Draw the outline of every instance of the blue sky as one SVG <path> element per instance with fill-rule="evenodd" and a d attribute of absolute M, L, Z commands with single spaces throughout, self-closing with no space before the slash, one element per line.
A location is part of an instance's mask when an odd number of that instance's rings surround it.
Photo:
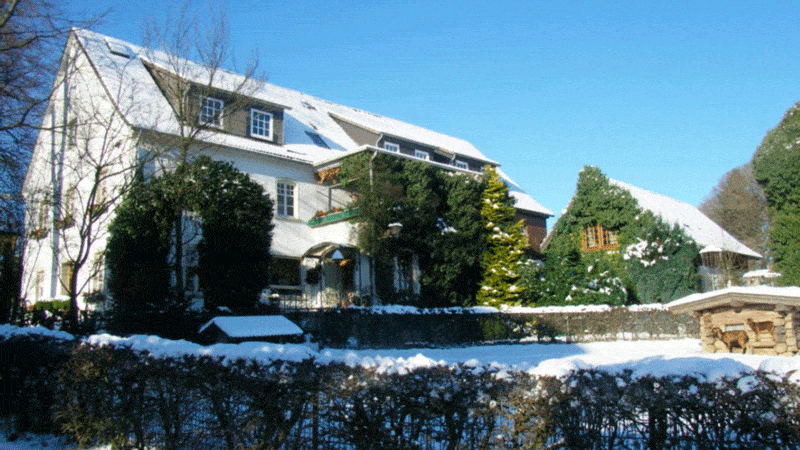
<path fill-rule="evenodd" d="M 766 132 L 779 123 L 784 112 L 800 99 L 800 3 L 765 1 L 618 2 L 374 0 L 370 1 L 228 0 L 225 4 L 239 68 L 255 50 L 269 82 L 468 140 L 488 157 L 501 163 L 503 170 L 544 206 L 559 214 L 571 199 L 579 171 L 585 165 L 596 165 L 609 176 L 698 206 L 727 171 L 748 161 Z M 112 11 L 94 30 L 140 44 L 143 21 L 170 15 L 163 1 L 70 0 L 70 8 L 89 12 Z"/>

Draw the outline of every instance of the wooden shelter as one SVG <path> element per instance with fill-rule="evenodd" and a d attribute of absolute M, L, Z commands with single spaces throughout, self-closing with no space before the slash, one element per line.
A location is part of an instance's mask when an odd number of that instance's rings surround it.
<path fill-rule="evenodd" d="M 303 330 L 284 316 L 276 315 L 268 316 L 221 316 L 213 319 L 201 327 L 199 333 L 203 344 L 224 343 L 239 343 L 249 341 L 259 341 L 279 343 L 299 343 L 303 341 Z"/>
<path fill-rule="evenodd" d="M 700 333 L 704 351 L 712 353 L 730 351 L 739 351 L 750 354 L 781 355 L 791 356 L 798 353 L 798 333 L 800 325 L 800 287 L 779 287 L 757 286 L 755 287 L 734 287 L 710 292 L 695 294 L 674 301 L 667 305 L 670 311 L 676 314 L 690 313 L 700 321 Z"/>

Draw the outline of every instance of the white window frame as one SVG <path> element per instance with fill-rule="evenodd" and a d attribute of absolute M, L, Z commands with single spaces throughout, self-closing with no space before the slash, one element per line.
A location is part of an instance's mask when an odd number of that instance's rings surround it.
<path fill-rule="evenodd" d="M 455 160 L 454 163 L 455 167 L 459 168 L 460 169 L 469 170 L 469 166 L 467 162 L 462 160 Z"/>
<path fill-rule="evenodd" d="M 253 137 L 268 140 L 273 140 L 274 119 L 274 115 L 269 112 L 255 108 L 251 108 L 250 113 L 250 136 Z M 266 127 L 268 129 L 266 135 L 258 130 L 265 128 L 261 122 L 263 121 L 263 117 L 268 117 L 269 121 Z"/>
<path fill-rule="evenodd" d="M 276 183 L 276 216 L 283 218 L 297 218 L 297 183 L 290 180 L 278 180 Z M 291 188 L 287 196 L 287 188 Z"/>
<path fill-rule="evenodd" d="M 417 158 L 425 160 L 430 160 L 430 153 L 426 151 L 417 149 L 415 149 L 414 152 L 414 156 Z"/>
<path fill-rule="evenodd" d="M 200 99 L 200 110 L 198 114 L 198 122 L 202 125 L 210 126 L 219 128 L 223 128 L 223 118 L 224 100 L 214 97 L 208 96 Z"/>
<path fill-rule="evenodd" d="M 388 151 L 396 153 L 400 153 L 400 146 L 397 144 L 389 142 L 384 142 L 383 144 L 383 148 Z"/>

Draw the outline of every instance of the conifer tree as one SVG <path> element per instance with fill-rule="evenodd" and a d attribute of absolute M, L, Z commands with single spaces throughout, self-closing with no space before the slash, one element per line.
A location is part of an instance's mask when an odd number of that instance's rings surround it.
<path fill-rule="evenodd" d="M 484 171 L 487 186 L 484 192 L 481 210 L 482 223 L 488 234 L 482 263 L 483 273 L 483 281 L 475 299 L 479 305 L 499 306 L 505 304 L 518 304 L 521 300 L 522 289 L 518 283 L 520 277 L 519 272 L 524 256 L 526 245 L 522 221 L 516 219 L 516 211 L 514 207 L 514 199 L 510 196 L 508 188 L 500 178 L 494 168 L 487 166 Z"/>

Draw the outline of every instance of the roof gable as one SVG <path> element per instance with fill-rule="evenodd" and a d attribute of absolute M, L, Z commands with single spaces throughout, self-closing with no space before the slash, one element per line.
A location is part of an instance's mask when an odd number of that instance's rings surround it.
<path fill-rule="evenodd" d="M 652 212 L 670 225 L 677 225 L 703 249 L 707 248 L 717 250 L 719 249 L 760 259 L 761 255 L 744 245 L 695 207 L 687 203 L 609 178 L 609 183 L 625 190 L 635 199 L 641 208 Z"/>
<path fill-rule="evenodd" d="M 221 316 L 215 318 L 203 325 L 199 331 L 201 333 L 213 325 L 214 325 L 226 334 L 229 338 L 249 338 L 275 336 L 302 335 L 303 330 L 284 316 L 275 315 L 273 316 Z"/>

